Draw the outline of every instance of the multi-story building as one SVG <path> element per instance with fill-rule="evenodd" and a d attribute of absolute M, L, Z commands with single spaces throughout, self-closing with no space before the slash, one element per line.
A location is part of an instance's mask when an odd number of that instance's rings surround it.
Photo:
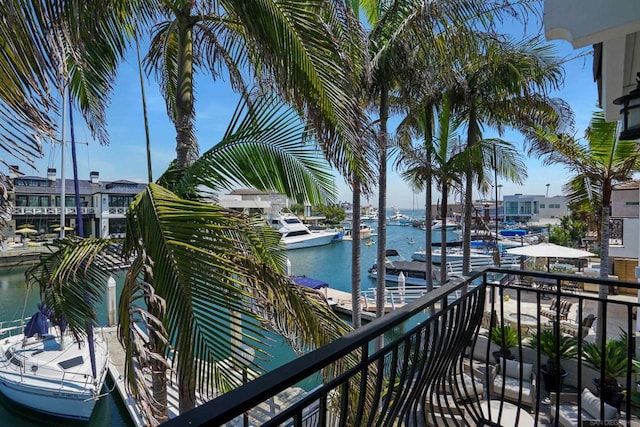
<path fill-rule="evenodd" d="M 8 189 L 8 213 L 10 217 L 1 233 L 6 237 L 14 237 L 16 230 L 27 225 L 39 234 L 51 237 L 55 235 L 60 223 L 63 206 L 61 202 L 62 190 L 62 180 L 56 177 L 56 169 L 48 169 L 47 177 L 31 176 L 19 176 L 14 172 L 5 184 Z M 80 200 L 80 208 L 83 221 L 83 235 L 96 237 L 121 236 L 125 233 L 125 217 L 129 206 L 137 194 L 146 188 L 146 184 L 142 184 L 125 180 L 111 181 L 100 181 L 98 172 L 90 172 L 90 180 L 78 180 L 78 192 Z M 73 179 L 65 179 L 65 195 L 64 199 L 65 225 L 73 234 L 77 233 L 76 191 Z M 17 167 L 12 169 L 17 172 Z"/>
<path fill-rule="evenodd" d="M 532 222 L 544 224 L 552 224 L 559 223 L 560 219 L 569 214 L 568 206 L 565 197 L 561 195 L 549 197 L 542 195 L 531 195 L 516 194 L 512 195 L 505 195 L 503 200 L 504 206 L 504 222 L 516 222 L 527 223 Z"/>

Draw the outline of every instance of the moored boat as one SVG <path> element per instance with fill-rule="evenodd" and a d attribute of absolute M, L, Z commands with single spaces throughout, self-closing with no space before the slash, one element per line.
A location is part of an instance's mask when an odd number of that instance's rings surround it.
<path fill-rule="evenodd" d="M 360 224 L 360 239 L 368 239 L 375 235 L 375 234 L 370 226 L 366 224 Z M 352 240 L 353 236 L 353 230 L 351 229 L 345 229 L 345 234 L 344 232 L 343 240 Z"/>
<path fill-rule="evenodd" d="M 85 421 L 90 419 L 95 405 L 100 396 L 107 371 L 108 351 L 106 344 L 99 336 L 94 338 L 95 375 L 92 366 L 89 345 L 85 342 L 79 342 L 69 332 L 65 331 L 64 325 L 52 326 L 49 332 L 49 319 L 45 316 L 46 310 L 41 309 L 25 324 L 23 320 L 2 323 L 0 330 L 0 393 L 16 403 L 36 411 L 59 417 Z"/>
<path fill-rule="evenodd" d="M 413 260 L 409 261 L 404 260 L 397 250 L 393 249 L 386 249 L 385 277 L 385 281 L 398 283 L 401 273 L 405 276 L 405 285 L 411 285 L 426 286 L 426 274 L 425 263 Z M 438 268 L 434 267 L 432 271 L 433 286 L 439 286 L 438 280 L 440 273 Z M 378 269 L 375 263 L 368 271 L 370 277 L 376 280 Z"/>
<path fill-rule="evenodd" d="M 410 226 L 413 218 L 400 212 L 400 210 L 396 208 L 393 208 L 393 214 L 387 218 L 387 225 L 395 225 L 406 226 Z"/>
<path fill-rule="evenodd" d="M 296 216 L 290 212 L 281 211 L 277 216 L 271 218 L 271 225 L 281 233 L 282 237 L 282 241 L 288 250 L 306 248 L 326 245 L 332 243 L 341 233 L 335 230 L 316 230 L 312 231 Z"/>

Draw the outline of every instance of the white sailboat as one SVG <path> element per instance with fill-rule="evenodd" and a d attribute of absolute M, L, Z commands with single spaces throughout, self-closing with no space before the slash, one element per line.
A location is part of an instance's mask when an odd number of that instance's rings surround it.
<path fill-rule="evenodd" d="M 95 345 L 96 375 L 92 373 L 91 359 L 87 342 L 77 342 L 72 335 L 59 326 L 51 326 L 50 321 L 45 315 L 46 309 L 41 309 L 25 324 L 24 319 L 0 324 L 0 392 L 14 402 L 33 410 L 59 417 L 86 421 L 90 418 L 101 391 L 107 371 L 108 353 L 106 343 L 100 338 L 94 339 Z"/>

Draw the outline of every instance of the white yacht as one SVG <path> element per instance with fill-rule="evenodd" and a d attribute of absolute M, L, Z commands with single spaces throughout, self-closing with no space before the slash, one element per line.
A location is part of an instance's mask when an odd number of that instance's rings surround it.
<path fill-rule="evenodd" d="M 445 227 L 447 231 L 454 231 L 461 230 L 461 228 L 460 224 L 453 222 L 445 221 L 444 223 L 444 227 Z M 443 226 L 443 221 L 441 220 L 434 220 L 431 227 L 432 231 L 441 231 Z"/>
<path fill-rule="evenodd" d="M 281 233 L 283 242 L 287 250 L 305 248 L 326 245 L 331 243 L 336 240 L 340 232 L 336 230 L 311 230 L 296 216 L 292 212 L 280 211 L 279 214 L 271 218 L 271 225 Z"/>
<path fill-rule="evenodd" d="M 77 342 L 69 332 L 61 332 L 59 326 L 51 327 L 52 333 L 49 332 L 49 321 L 41 310 L 25 324 L 26 319 L 0 323 L 0 392 L 9 399 L 32 410 L 59 417 L 85 421 L 90 419 L 95 405 L 100 395 L 107 371 L 108 351 L 106 343 L 99 337 L 94 337 L 95 376 L 92 367 L 88 342 Z"/>
<path fill-rule="evenodd" d="M 398 208 L 393 208 L 393 214 L 387 218 L 387 225 L 394 226 L 398 225 L 401 226 L 407 226 L 411 224 L 412 219 L 413 218 L 400 212 Z"/>

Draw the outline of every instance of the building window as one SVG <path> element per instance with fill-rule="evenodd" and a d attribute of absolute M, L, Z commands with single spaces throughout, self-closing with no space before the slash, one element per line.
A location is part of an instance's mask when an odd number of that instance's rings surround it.
<path fill-rule="evenodd" d="M 122 234 L 125 233 L 126 227 L 125 228 L 126 220 L 123 218 L 113 218 L 109 220 L 109 234 L 112 235 Z"/>
<path fill-rule="evenodd" d="M 543 203 L 541 203 L 540 206 L 541 209 L 545 209 L 545 204 Z"/>
<path fill-rule="evenodd" d="M 625 204 L 628 206 L 636 206 L 640 205 L 640 202 L 638 201 L 627 201 Z"/>
<path fill-rule="evenodd" d="M 129 207 L 133 200 L 133 196 L 116 196 L 110 195 L 109 198 L 109 206 L 112 207 Z"/>
<path fill-rule="evenodd" d="M 75 201 L 75 196 L 65 196 L 65 206 L 68 207 L 74 207 L 76 206 Z M 59 207 L 60 205 L 60 196 L 56 196 L 55 205 L 55 206 Z M 80 197 L 80 205 L 82 206 L 86 206 L 85 202 L 83 197 Z"/>

